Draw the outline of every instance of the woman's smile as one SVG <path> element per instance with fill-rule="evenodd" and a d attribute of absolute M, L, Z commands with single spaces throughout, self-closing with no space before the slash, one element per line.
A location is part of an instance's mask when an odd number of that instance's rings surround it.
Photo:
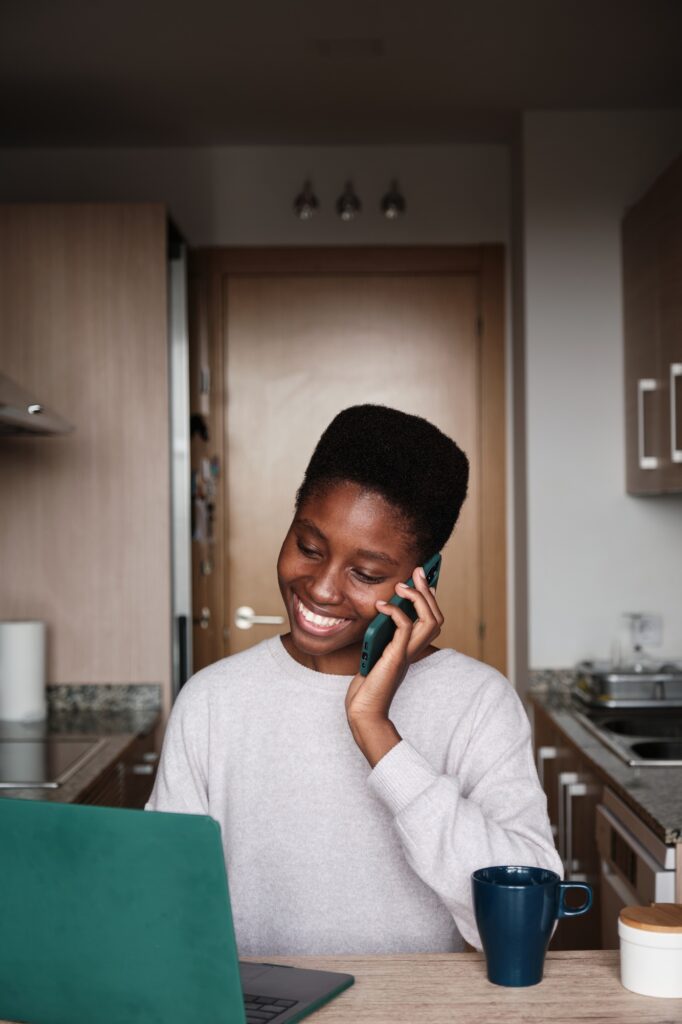
<path fill-rule="evenodd" d="M 324 616 L 311 608 L 295 593 L 293 599 L 293 608 L 298 625 L 307 632 L 319 636 L 327 636 L 338 632 L 347 626 L 351 619 L 328 616 Z"/>

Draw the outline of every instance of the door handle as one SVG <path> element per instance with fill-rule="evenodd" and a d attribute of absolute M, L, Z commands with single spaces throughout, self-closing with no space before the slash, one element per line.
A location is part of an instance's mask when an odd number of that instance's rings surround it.
<path fill-rule="evenodd" d="M 236 609 L 235 616 L 235 624 L 238 629 L 250 629 L 255 625 L 279 625 L 285 622 L 284 616 L 274 615 L 259 615 L 255 614 L 254 609 L 247 606 L 241 606 Z"/>

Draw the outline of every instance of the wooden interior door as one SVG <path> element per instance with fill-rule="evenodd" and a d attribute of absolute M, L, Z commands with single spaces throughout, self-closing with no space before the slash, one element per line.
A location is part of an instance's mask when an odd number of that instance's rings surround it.
<path fill-rule="evenodd" d="M 287 623 L 260 624 L 241 630 L 234 624 L 238 608 L 249 607 L 259 616 L 284 617 L 275 571 L 278 552 L 292 516 L 295 493 L 319 436 L 338 410 L 364 401 L 382 403 L 427 417 L 461 445 L 471 459 L 470 490 L 455 532 L 445 551 L 438 598 L 447 620 L 438 642 L 505 668 L 504 595 L 504 404 L 500 274 L 497 313 L 489 318 L 493 334 L 497 315 L 497 364 L 485 345 L 485 303 L 491 304 L 479 250 L 429 261 L 399 260 L 393 266 L 387 252 L 377 261 L 352 259 L 352 254 L 289 252 L 289 259 L 264 256 L 265 266 L 258 266 L 257 255 L 214 250 L 195 254 L 192 272 L 193 287 L 208 288 L 209 345 L 220 346 L 222 396 L 212 395 L 223 413 L 222 484 L 223 565 L 216 565 L 216 606 L 223 605 L 222 651 L 214 650 L 214 657 L 236 652 L 288 628 Z M 493 445 L 492 419 L 502 432 Z M 485 512 L 486 491 L 496 507 Z M 491 396 L 498 397 L 491 414 Z"/>

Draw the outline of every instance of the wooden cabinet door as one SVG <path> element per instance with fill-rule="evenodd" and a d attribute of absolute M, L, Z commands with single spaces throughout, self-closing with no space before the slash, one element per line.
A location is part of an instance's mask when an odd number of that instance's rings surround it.
<path fill-rule="evenodd" d="M 627 491 L 632 494 L 682 493 L 682 427 L 680 409 L 682 398 L 682 161 L 681 157 L 657 181 L 652 188 L 628 213 L 623 222 L 624 356 L 626 430 L 626 469 Z"/>
<path fill-rule="evenodd" d="M 661 488 L 661 474 L 662 406 L 660 388 L 658 350 L 658 283 L 657 238 L 658 220 L 655 206 L 640 203 L 630 211 L 623 224 L 624 350 L 625 403 L 626 423 L 626 481 L 628 494 L 659 493 Z"/>
<path fill-rule="evenodd" d="M 680 158 L 661 183 L 665 190 L 665 214 L 660 221 L 659 266 L 659 370 L 663 397 L 662 424 L 662 450 L 665 454 L 662 470 L 662 488 L 666 491 L 682 491 L 682 160 Z"/>

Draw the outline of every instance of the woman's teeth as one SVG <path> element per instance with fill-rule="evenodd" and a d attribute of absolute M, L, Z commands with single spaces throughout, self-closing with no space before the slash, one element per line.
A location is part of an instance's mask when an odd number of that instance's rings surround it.
<path fill-rule="evenodd" d="M 331 627 L 349 621 L 344 618 L 325 617 L 313 612 L 305 606 L 300 599 L 296 597 L 297 608 L 304 620 L 314 625 L 322 627 Z"/>

